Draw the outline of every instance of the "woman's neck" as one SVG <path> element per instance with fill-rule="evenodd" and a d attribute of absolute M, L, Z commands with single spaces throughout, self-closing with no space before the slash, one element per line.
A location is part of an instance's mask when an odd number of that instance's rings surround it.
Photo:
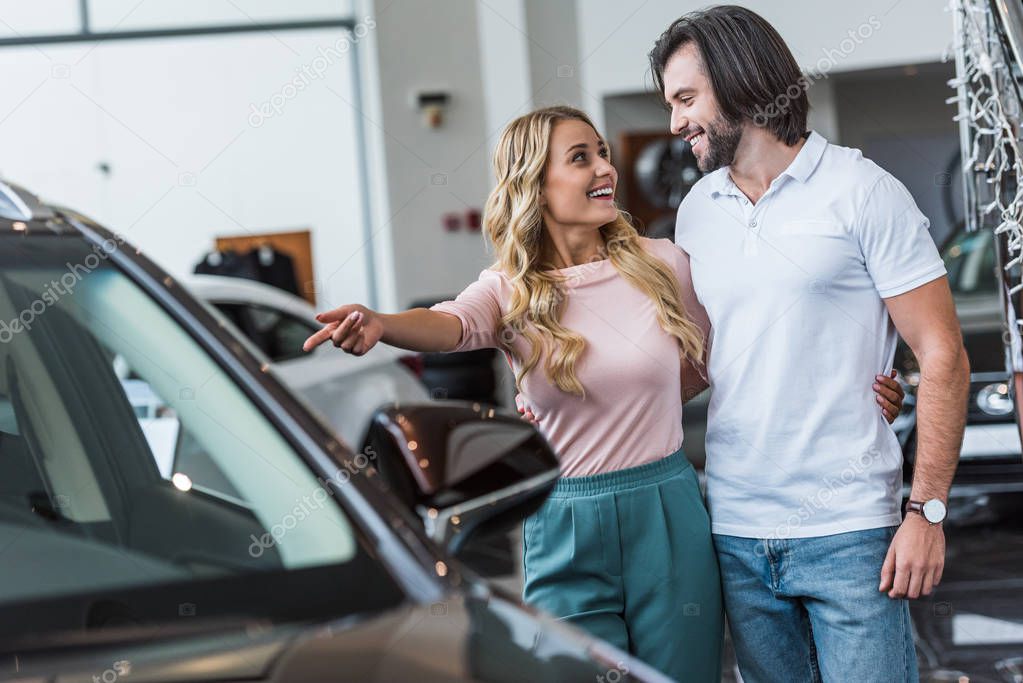
<path fill-rule="evenodd" d="M 602 234 L 598 231 L 587 231 L 587 234 L 552 234 L 546 231 L 545 261 L 552 265 L 554 269 L 561 269 L 583 264 L 590 263 L 606 258 L 605 243 Z"/>

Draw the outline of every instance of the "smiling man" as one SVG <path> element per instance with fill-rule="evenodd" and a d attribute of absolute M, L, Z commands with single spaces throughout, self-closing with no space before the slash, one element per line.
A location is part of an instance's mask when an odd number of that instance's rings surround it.
<path fill-rule="evenodd" d="M 676 243 L 690 254 L 693 285 L 713 324 L 708 376 L 713 390 L 706 437 L 708 499 L 729 624 L 742 674 L 747 683 L 831 680 L 916 681 L 917 669 L 907 598 L 929 595 L 942 576 L 945 548 L 941 523 L 963 433 L 969 369 L 943 265 L 928 231 L 928 223 L 902 184 L 856 150 L 836 146 L 806 128 L 808 82 L 778 32 L 759 15 L 738 6 L 720 6 L 681 17 L 664 32 L 649 55 L 656 84 L 671 110 L 671 131 L 689 140 L 704 175 L 677 211 Z M 859 378 L 891 365 L 899 332 L 920 361 L 917 458 L 908 511 L 901 514 L 902 451 L 888 423 L 870 405 L 869 389 Z M 809 405 L 794 398 L 813 395 Z"/>

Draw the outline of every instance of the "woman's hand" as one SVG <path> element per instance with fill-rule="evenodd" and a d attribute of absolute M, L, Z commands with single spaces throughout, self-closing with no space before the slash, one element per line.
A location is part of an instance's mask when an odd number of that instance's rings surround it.
<path fill-rule="evenodd" d="M 525 401 L 525 397 L 521 393 L 517 393 L 515 397 L 515 401 L 518 411 L 523 419 L 534 425 L 539 426 L 539 419 L 532 411 Z"/>
<path fill-rule="evenodd" d="M 873 387 L 879 405 L 886 420 L 891 424 L 900 413 L 905 393 L 900 383 L 894 379 L 897 371 L 893 370 L 889 376 L 877 375 Z"/>
<path fill-rule="evenodd" d="M 307 352 L 329 339 L 335 346 L 352 355 L 361 356 L 370 350 L 382 337 L 384 330 L 379 314 L 363 306 L 356 304 L 350 304 L 316 315 L 317 320 L 324 324 L 324 328 L 309 337 L 303 344 L 303 350 Z"/>

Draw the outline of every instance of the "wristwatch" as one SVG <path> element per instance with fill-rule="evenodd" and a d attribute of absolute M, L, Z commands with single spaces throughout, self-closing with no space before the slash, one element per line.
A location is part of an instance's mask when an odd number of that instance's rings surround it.
<path fill-rule="evenodd" d="M 947 508 L 944 502 L 939 499 L 935 498 L 923 502 L 910 500 L 906 506 L 906 511 L 920 514 L 931 526 L 939 524 L 944 521 L 947 515 Z"/>

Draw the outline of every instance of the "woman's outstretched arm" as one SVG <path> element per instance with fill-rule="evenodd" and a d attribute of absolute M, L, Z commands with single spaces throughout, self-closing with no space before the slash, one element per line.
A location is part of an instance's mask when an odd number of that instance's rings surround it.
<path fill-rule="evenodd" d="M 303 350 L 307 352 L 329 339 L 336 347 L 360 357 L 380 341 L 392 346 L 419 352 L 441 352 L 453 350 L 458 345 L 463 333 L 461 320 L 452 314 L 420 308 L 413 309 L 395 314 L 379 313 L 358 304 L 349 304 L 317 315 L 317 320 L 324 324 L 323 328 L 309 337 L 303 345 Z"/>

